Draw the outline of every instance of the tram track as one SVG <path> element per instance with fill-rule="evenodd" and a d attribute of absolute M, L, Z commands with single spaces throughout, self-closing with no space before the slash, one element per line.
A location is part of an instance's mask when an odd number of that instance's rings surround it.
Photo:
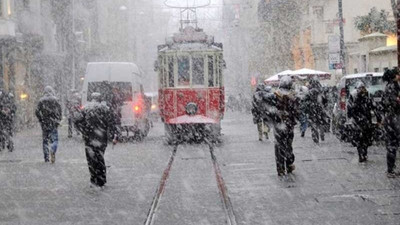
<path fill-rule="evenodd" d="M 222 204 L 226 219 L 226 225 L 237 225 L 236 219 L 232 204 L 228 194 L 228 191 L 226 186 L 220 169 L 219 164 L 214 152 L 214 148 L 213 144 L 206 140 L 205 142 L 208 146 L 215 176 L 219 192 L 220 199 Z M 177 145 L 172 146 L 172 150 L 170 158 L 168 164 L 163 173 L 163 175 L 157 188 L 150 208 L 145 221 L 144 225 L 152 225 L 154 224 L 157 212 L 160 202 L 165 190 L 175 158 L 177 154 L 179 144 L 175 144 Z"/>

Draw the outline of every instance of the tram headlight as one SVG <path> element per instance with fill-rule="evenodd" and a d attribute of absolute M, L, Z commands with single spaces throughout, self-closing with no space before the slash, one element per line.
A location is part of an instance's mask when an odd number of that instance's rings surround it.
<path fill-rule="evenodd" d="M 186 113 L 191 116 L 196 114 L 198 110 L 198 107 L 196 103 L 191 102 L 187 104 L 186 107 Z"/>

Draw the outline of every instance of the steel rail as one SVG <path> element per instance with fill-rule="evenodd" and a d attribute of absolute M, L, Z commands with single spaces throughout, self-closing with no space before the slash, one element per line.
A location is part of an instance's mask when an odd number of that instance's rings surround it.
<path fill-rule="evenodd" d="M 178 146 L 179 145 L 174 145 L 173 148 L 168 164 L 166 168 L 163 173 L 159 186 L 158 186 L 149 211 L 145 222 L 143 223 L 146 225 L 152 225 L 154 222 L 154 217 L 158 207 L 160 200 L 165 189 L 166 185 L 176 154 Z"/>
<path fill-rule="evenodd" d="M 215 175 L 216 175 L 216 179 L 219 190 L 220 195 L 224 209 L 228 225 L 237 225 L 236 218 L 231 201 L 229 197 L 227 188 L 223 179 L 219 164 L 216 157 L 214 153 L 214 147 L 212 143 L 207 140 L 206 141 L 210 149 L 210 153 L 213 164 Z"/>

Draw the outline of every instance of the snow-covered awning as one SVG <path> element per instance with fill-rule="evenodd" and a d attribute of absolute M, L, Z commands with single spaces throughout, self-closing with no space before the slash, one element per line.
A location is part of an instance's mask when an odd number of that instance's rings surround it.
<path fill-rule="evenodd" d="M 321 80 L 328 80 L 331 78 L 331 74 L 327 72 L 320 71 L 304 68 L 302 69 L 293 71 L 291 70 L 287 70 L 279 73 L 265 80 L 264 83 L 268 85 L 275 86 L 279 85 L 279 82 L 282 77 L 286 76 L 290 76 L 295 77 L 301 79 L 305 79 L 313 77 L 317 77 Z"/>
<path fill-rule="evenodd" d="M 313 77 L 317 77 L 322 80 L 327 80 L 331 78 L 331 73 L 320 71 L 304 68 L 303 69 L 292 71 L 293 72 L 286 74 L 292 76 L 296 76 L 302 79 L 310 78 Z"/>

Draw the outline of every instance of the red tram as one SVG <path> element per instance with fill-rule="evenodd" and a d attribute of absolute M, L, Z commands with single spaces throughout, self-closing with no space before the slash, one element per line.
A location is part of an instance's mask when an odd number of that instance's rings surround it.
<path fill-rule="evenodd" d="M 221 132 L 221 128 L 220 123 L 224 115 L 224 100 L 225 96 L 224 92 L 223 71 L 225 67 L 225 62 L 223 58 L 223 45 L 220 43 L 215 43 L 212 36 L 206 35 L 201 29 L 188 26 L 182 29 L 171 38 L 168 38 L 165 45 L 158 46 L 158 59 L 155 66 L 159 76 L 159 106 L 161 118 L 165 125 L 165 132 L 168 142 L 188 136 L 205 135 L 212 138 L 218 138 Z"/>

